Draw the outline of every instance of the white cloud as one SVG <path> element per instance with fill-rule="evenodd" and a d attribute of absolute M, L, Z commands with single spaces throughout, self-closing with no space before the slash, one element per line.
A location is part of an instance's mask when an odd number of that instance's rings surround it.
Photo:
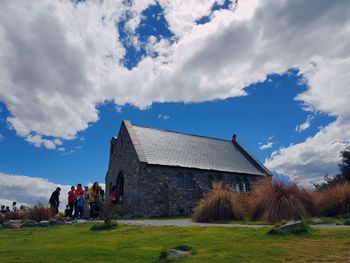
<path fill-rule="evenodd" d="M 267 149 L 272 148 L 273 144 L 273 142 L 268 142 L 264 144 L 261 144 L 259 147 L 260 150 L 264 150 Z"/>
<path fill-rule="evenodd" d="M 44 146 L 45 147 L 48 149 L 55 149 L 56 147 L 56 145 L 61 145 L 55 143 L 60 141 L 57 139 L 53 140 L 43 139 L 41 135 L 29 135 L 27 136 L 26 137 L 26 141 L 33 144 L 36 147 Z"/>
<path fill-rule="evenodd" d="M 159 114 L 158 117 L 158 119 L 166 120 L 170 119 L 170 116 L 165 114 Z"/>
<path fill-rule="evenodd" d="M 273 144 L 272 140 L 274 137 L 275 136 L 271 136 L 267 139 L 264 139 L 265 142 L 259 142 L 259 149 L 261 150 L 265 150 L 271 148 L 272 148 L 272 147 L 274 143 Z"/>
<path fill-rule="evenodd" d="M 299 132 L 300 133 L 305 130 L 309 128 L 311 126 L 311 122 L 313 119 L 314 118 L 310 115 L 308 115 L 306 121 L 303 123 L 296 126 L 295 131 Z"/>
<path fill-rule="evenodd" d="M 5 138 L 1 133 L 0 135 L 0 142 L 2 142 L 6 139 Z"/>
<path fill-rule="evenodd" d="M 63 209 L 67 200 L 67 194 L 70 189 L 69 185 L 56 184 L 47 180 L 47 179 L 35 177 L 31 177 L 19 175 L 5 174 L 0 172 L 0 200 L 11 200 L 11 203 L 14 201 L 18 202 L 20 204 L 26 204 L 31 205 L 36 204 L 39 202 L 45 205 L 48 205 L 48 201 L 52 193 L 57 187 L 61 187 L 61 192 L 60 199 L 61 203 L 60 208 Z M 8 201 L 8 205 L 10 205 Z"/>
<path fill-rule="evenodd" d="M 0 18 L 0 100 L 5 103 L 11 114 L 7 121 L 19 134 L 35 145 L 44 145 L 49 148 L 56 148 L 55 139 L 66 140 L 75 138 L 78 132 L 86 129 L 89 123 L 98 121 L 97 104 L 112 100 L 120 107 L 128 102 L 144 109 L 154 102 L 185 102 L 202 101 L 246 95 L 245 88 L 250 84 L 266 80 L 268 74 L 285 72 L 291 68 L 298 68 L 309 88 L 297 97 L 308 111 L 319 111 L 335 117 L 336 121 L 320 130 L 317 134 L 304 142 L 287 147 L 273 154 L 266 164 L 270 169 L 290 175 L 314 179 L 323 178 L 323 172 L 336 166 L 339 156 L 334 151 L 340 151 L 350 139 L 348 123 L 350 112 L 348 105 L 350 94 L 349 84 L 350 60 L 349 52 L 350 18 L 347 11 L 350 7 L 350 1 L 312 1 L 294 0 L 240 1 L 236 9 L 214 11 L 208 24 L 196 25 L 195 20 L 210 13 L 210 8 L 214 1 L 159 1 L 176 39 L 173 43 L 165 40 L 147 42 L 147 50 L 159 53 L 159 57 L 145 57 L 133 70 L 127 70 L 120 62 L 126 52 L 118 39 L 116 24 L 127 12 L 131 13 L 133 21 L 128 21 L 128 29 L 131 33 L 138 27 L 141 12 L 155 1 L 135 1 L 130 5 L 124 6 L 122 0 L 88 1 L 74 5 L 70 0 L 42 0 L 39 5 L 36 1 L 14 0 L 2 2 L 2 14 Z M 322 159 L 325 155 L 338 157 Z M 306 162 L 305 155 L 311 158 Z"/>

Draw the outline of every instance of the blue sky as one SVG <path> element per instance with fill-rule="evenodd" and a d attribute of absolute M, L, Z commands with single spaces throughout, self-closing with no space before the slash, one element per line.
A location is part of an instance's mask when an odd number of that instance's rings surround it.
<path fill-rule="evenodd" d="M 110 138 L 117 134 L 122 120 L 130 120 L 133 124 L 226 139 L 236 133 L 240 141 L 262 162 L 275 173 L 286 175 L 307 187 L 321 180 L 325 174 L 335 175 L 338 170 L 339 154 L 350 142 L 349 76 L 350 62 L 348 42 L 350 19 L 344 10 L 349 10 L 349 3 L 340 1 L 335 4 L 327 1 L 294 1 L 286 2 L 270 0 L 210 1 L 124 1 L 120 0 L 100 1 L 43 0 L 41 4 L 20 0 L 13 0 L 3 5 L 4 12 L 0 18 L 0 93 L 0 187 L 9 189 L 0 196 L 0 201 L 11 200 L 19 191 L 32 196 L 26 201 L 24 195 L 17 197 L 20 202 L 29 203 L 45 199 L 55 185 L 66 187 L 73 184 L 97 181 L 103 182 L 107 170 Z M 26 188 L 35 186 L 38 194 L 33 194 Z"/>

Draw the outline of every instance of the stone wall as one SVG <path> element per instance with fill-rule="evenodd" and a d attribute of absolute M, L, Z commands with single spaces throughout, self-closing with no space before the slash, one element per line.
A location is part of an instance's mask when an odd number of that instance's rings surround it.
<path fill-rule="evenodd" d="M 124 122 L 122 124 L 117 138 L 115 137 L 112 138 L 111 143 L 110 157 L 108 169 L 105 182 L 106 184 L 106 195 L 108 195 L 111 186 L 116 185 L 118 174 L 123 174 L 124 180 L 124 198 L 125 202 L 128 206 L 134 202 L 132 201 L 138 199 L 138 183 L 137 179 L 139 171 L 140 162 L 126 126 Z"/>
<path fill-rule="evenodd" d="M 189 215 L 196 204 L 205 193 L 208 192 L 211 187 L 211 180 L 220 180 L 233 187 L 238 178 L 242 179 L 246 178 L 251 186 L 259 178 L 256 176 L 221 172 L 177 167 L 170 167 L 166 166 L 142 164 L 140 167 L 139 181 L 139 185 L 142 186 L 139 190 L 139 194 L 141 198 L 138 206 L 134 207 L 134 212 L 136 215 L 149 216 L 166 216 Z M 193 188 L 184 186 L 185 187 L 178 187 L 178 179 L 181 175 L 188 176 L 193 176 Z"/>

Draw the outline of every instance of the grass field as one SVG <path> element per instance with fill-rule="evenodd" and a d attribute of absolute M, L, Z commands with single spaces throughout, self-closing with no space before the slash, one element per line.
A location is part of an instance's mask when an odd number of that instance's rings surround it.
<path fill-rule="evenodd" d="M 180 262 L 350 262 L 350 229 L 328 229 L 312 230 L 312 233 L 306 236 L 269 236 L 265 234 L 270 228 L 251 229 L 243 228 L 195 227 L 152 227 L 120 226 L 114 230 L 96 231 L 90 231 L 91 223 L 43 228 L 29 228 L 14 230 L 0 230 L 0 262 L 156 262 L 162 249 L 168 249 L 185 243 L 195 249 L 195 254 Z"/>

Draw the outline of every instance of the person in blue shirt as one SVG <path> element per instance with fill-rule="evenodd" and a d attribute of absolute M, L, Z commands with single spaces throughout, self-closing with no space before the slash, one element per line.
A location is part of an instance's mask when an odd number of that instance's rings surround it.
<path fill-rule="evenodd" d="M 83 192 L 81 192 L 78 197 L 76 203 L 77 213 L 76 218 L 82 219 L 81 218 L 83 217 L 84 213 L 85 201 Z"/>

